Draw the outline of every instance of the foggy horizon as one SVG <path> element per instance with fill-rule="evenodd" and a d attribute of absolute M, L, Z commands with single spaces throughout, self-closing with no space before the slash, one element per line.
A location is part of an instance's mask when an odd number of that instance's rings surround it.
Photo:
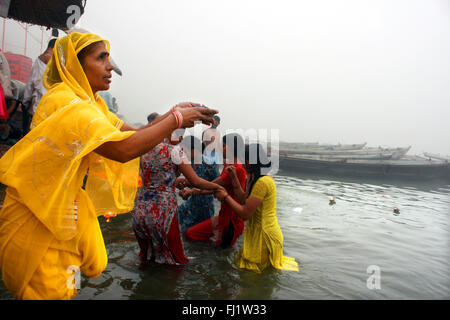
<path fill-rule="evenodd" d="M 221 132 L 236 129 L 279 129 L 281 142 L 318 142 L 324 144 L 353 144 L 366 143 L 370 147 L 412 147 L 408 154 L 437 153 L 450 156 L 450 2 L 444 0 L 346 1 L 276 1 L 232 0 L 225 2 L 207 0 L 152 2 L 144 1 L 88 0 L 85 11 L 77 26 L 98 34 L 111 43 L 111 56 L 123 72 L 122 77 L 114 73 L 110 93 L 118 99 L 119 111 L 130 123 L 146 123 L 146 116 L 153 112 L 164 113 L 177 103 L 185 101 L 197 102 L 219 110 Z"/>

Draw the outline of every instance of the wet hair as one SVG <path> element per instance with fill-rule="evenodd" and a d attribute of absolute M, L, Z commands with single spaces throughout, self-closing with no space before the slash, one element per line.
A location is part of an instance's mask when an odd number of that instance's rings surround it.
<path fill-rule="evenodd" d="M 54 48 L 56 40 L 56 38 L 54 38 L 50 40 L 47 47 L 47 50 L 51 48 L 52 49 Z"/>
<path fill-rule="evenodd" d="M 248 190 L 248 195 L 250 195 L 253 187 L 256 182 L 259 178 L 264 176 L 261 171 L 262 168 L 271 168 L 271 162 L 262 146 L 258 143 L 254 143 L 245 146 L 245 160 L 248 173 L 253 175 L 249 183 Z"/>
<path fill-rule="evenodd" d="M 227 147 L 228 148 L 232 148 L 233 153 L 233 157 L 238 159 L 239 160 L 244 160 L 244 140 L 240 134 L 236 133 L 231 133 L 224 136 L 223 135 L 222 141 Z M 228 154 L 231 151 L 227 151 Z"/>
<path fill-rule="evenodd" d="M 181 143 L 181 145 L 184 151 L 187 155 L 190 160 L 193 155 L 194 155 L 195 159 L 194 160 L 195 163 L 203 161 L 202 160 L 200 156 L 200 159 L 199 159 L 195 157 L 194 150 L 198 151 L 201 155 L 202 154 L 205 148 L 205 144 L 201 142 L 198 138 L 192 135 L 188 135 L 190 136 L 185 137 Z"/>
<path fill-rule="evenodd" d="M 151 114 L 147 116 L 147 120 L 149 123 L 155 120 L 159 115 L 157 112 L 155 112 L 151 113 Z"/>
<path fill-rule="evenodd" d="M 215 122 L 216 123 L 212 124 L 211 128 L 216 129 L 220 124 L 220 117 L 216 115 L 213 118 Z"/>

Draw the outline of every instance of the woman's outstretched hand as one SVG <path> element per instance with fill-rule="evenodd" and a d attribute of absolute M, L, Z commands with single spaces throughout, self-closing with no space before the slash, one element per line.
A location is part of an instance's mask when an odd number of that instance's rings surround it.
<path fill-rule="evenodd" d="M 174 110 L 179 111 L 183 117 L 182 128 L 188 128 L 193 127 L 197 121 L 201 121 L 203 124 L 208 125 L 215 124 L 213 116 L 219 112 L 218 110 L 210 109 L 200 104 L 196 103 L 186 102 L 177 104 L 174 108 Z"/>
<path fill-rule="evenodd" d="M 178 177 L 175 182 L 175 184 L 174 184 L 177 189 L 183 189 L 189 185 L 189 184 L 186 178 L 182 177 Z"/>

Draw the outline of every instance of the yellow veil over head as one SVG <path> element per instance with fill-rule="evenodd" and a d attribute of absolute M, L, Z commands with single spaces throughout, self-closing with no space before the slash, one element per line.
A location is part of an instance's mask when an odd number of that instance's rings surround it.
<path fill-rule="evenodd" d="M 78 55 L 83 49 L 96 42 L 104 42 L 108 53 L 110 52 L 110 45 L 108 41 L 103 39 L 99 36 L 91 33 L 81 33 L 75 32 L 57 40 L 53 52 L 52 58 L 48 64 L 43 79 L 44 87 L 48 90 L 61 82 L 66 83 L 76 93 L 93 99 L 94 97 L 90 86 L 88 80 L 78 59 Z"/>

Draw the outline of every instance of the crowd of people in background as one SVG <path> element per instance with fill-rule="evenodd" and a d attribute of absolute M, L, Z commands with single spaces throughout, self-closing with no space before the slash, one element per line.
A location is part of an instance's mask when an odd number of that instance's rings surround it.
<path fill-rule="evenodd" d="M 42 80 L 46 67 L 52 56 L 53 50 L 56 40 L 55 37 L 49 41 L 46 49 L 33 63 L 27 82 L 23 83 L 17 80 L 11 79 L 11 72 L 8 61 L 0 49 L 0 118 L 4 123 L 8 124 L 7 131 L 2 134 L 2 140 L 7 140 L 8 137 L 13 138 L 13 142 L 27 134 L 30 128 L 31 119 L 42 97 L 47 91 L 43 84 Z M 14 115 L 19 113 L 21 116 L 21 126 L 17 125 L 13 118 Z M 16 132 L 12 133 L 11 130 Z"/>

